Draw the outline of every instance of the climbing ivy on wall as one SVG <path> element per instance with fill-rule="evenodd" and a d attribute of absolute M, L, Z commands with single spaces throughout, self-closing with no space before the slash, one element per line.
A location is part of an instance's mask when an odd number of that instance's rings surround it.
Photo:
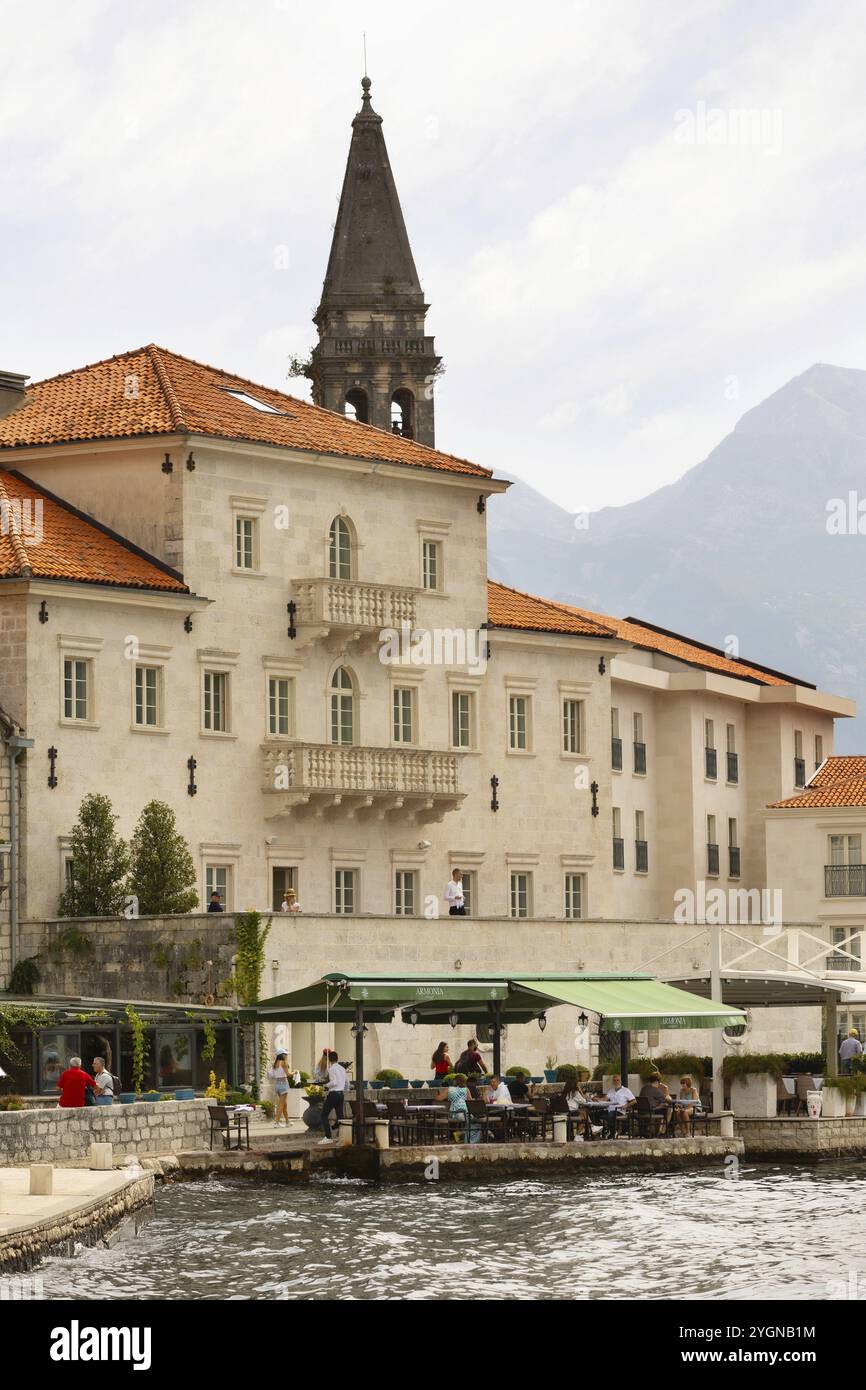
<path fill-rule="evenodd" d="M 127 1005 L 125 1011 L 132 1033 L 132 1084 L 135 1094 L 141 1093 L 143 1086 L 145 1051 L 145 1026 L 139 1014 L 132 1005 Z"/>
<path fill-rule="evenodd" d="M 251 1006 L 258 1002 L 259 990 L 265 955 L 264 949 L 271 923 L 270 916 L 263 926 L 261 914 L 257 911 L 249 911 L 235 915 L 235 931 L 237 947 L 237 960 L 235 968 L 236 993 L 243 1006 Z"/>

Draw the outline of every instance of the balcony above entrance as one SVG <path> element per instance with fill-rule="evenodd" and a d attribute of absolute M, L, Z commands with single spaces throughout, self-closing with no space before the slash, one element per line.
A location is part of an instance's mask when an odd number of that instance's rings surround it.
<path fill-rule="evenodd" d="M 289 814 L 326 815 L 343 818 L 397 819 L 424 823 L 440 821 L 448 811 L 458 808 L 465 795 L 460 786 L 460 754 L 419 749 L 379 748 L 306 743 L 264 744 L 264 790 L 274 801 L 273 809 L 267 813 L 269 819 Z"/>
<path fill-rule="evenodd" d="M 293 581 L 292 594 L 295 605 L 294 623 L 297 630 L 296 647 L 303 647 L 319 640 L 341 649 L 349 641 L 376 645 L 384 628 L 400 631 L 403 623 L 415 626 L 417 589 L 388 585 L 362 583 L 357 581 L 320 578 Z"/>

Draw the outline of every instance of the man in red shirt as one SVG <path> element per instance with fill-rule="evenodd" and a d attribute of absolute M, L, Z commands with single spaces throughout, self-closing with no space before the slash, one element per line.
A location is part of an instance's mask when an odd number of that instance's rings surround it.
<path fill-rule="evenodd" d="M 71 1057 L 69 1066 L 60 1076 L 57 1084 L 60 1091 L 59 1105 L 63 1108 L 82 1108 L 85 1104 L 85 1091 L 88 1086 L 95 1089 L 95 1080 L 82 1069 L 82 1059 L 78 1057 Z"/>

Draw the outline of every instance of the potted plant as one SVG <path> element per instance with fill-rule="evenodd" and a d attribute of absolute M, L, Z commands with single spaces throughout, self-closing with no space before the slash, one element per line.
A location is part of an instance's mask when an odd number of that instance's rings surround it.
<path fill-rule="evenodd" d="M 822 1093 L 822 1118 L 842 1118 L 854 1115 L 858 1096 L 862 1088 L 860 1077 L 856 1074 L 826 1077 Z"/>
<path fill-rule="evenodd" d="M 377 1072 L 374 1082 L 374 1086 L 378 1081 L 383 1087 L 404 1088 L 408 1087 L 408 1083 L 399 1071 L 388 1068 L 384 1068 Z"/>
<path fill-rule="evenodd" d="M 131 1092 L 120 1092 L 118 1098 L 121 1104 L 129 1104 L 137 1102 L 137 1094 L 133 1091 Z"/>
<path fill-rule="evenodd" d="M 777 1106 L 777 1082 L 783 1075 L 783 1058 L 778 1054 L 732 1054 L 724 1057 L 722 1071 L 724 1081 L 730 1085 L 731 1107 L 735 1115 L 747 1118 L 772 1118 L 776 1116 Z"/>
<path fill-rule="evenodd" d="M 304 1124 L 310 1129 L 316 1129 L 321 1128 L 322 1120 L 322 1108 L 325 1095 L 325 1087 L 318 1085 L 308 1085 L 304 1091 L 304 1095 L 307 1102 L 307 1108 L 301 1116 Z"/>
<path fill-rule="evenodd" d="M 557 1056 L 551 1055 L 546 1058 L 544 1075 L 545 1081 L 549 1084 L 554 1083 L 557 1079 Z"/>
<path fill-rule="evenodd" d="M 152 1103 L 158 1102 L 162 1099 L 161 1094 L 158 1090 L 150 1090 L 144 1093 L 138 1098 L 142 1101 Z"/>
<path fill-rule="evenodd" d="M 409 1084 L 414 1089 L 420 1089 L 424 1086 L 425 1082 L 423 1079 L 412 1079 Z"/>

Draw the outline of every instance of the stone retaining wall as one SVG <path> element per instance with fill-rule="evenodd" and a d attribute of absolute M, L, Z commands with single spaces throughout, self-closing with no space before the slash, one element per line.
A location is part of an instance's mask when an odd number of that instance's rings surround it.
<path fill-rule="evenodd" d="M 0 1272 L 6 1274 L 19 1273 L 33 1268 L 46 1255 L 72 1254 L 77 1244 L 92 1245 L 102 1240 L 116 1227 L 135 1212 L 153 1204 L 153 1177 L 149 1174 L 124 1185 L 121 1189 L 70 1212 L 47 1218 L 22 1230 L 16 1230 L 0 1236 Z"/>
<path fill-rule="evenodd" d="M 806 1117 L 742 1118 L 734 1116 L 734 1135 L 743 1140 L 746 1157 L 787 1162 L 805 1162 L 828 1161 L 866 1155 L 866 1118 L 855 1117 L 810 1119 Z"/>
<path fill-rule="evenodd" d="M 91 1142 L 112 1142 L 116 1159 L 138 1154 L 168 1153 L 207 1147 L 210 1133 L 208 1102 L 202 1099 L 190 1101 L 164 1101 L 64 1109 L 58 1108 L 0 1113 L 0 1166 L 13 1166 L 36 1162 L 72 1163 L 87 1159 Z"/>

